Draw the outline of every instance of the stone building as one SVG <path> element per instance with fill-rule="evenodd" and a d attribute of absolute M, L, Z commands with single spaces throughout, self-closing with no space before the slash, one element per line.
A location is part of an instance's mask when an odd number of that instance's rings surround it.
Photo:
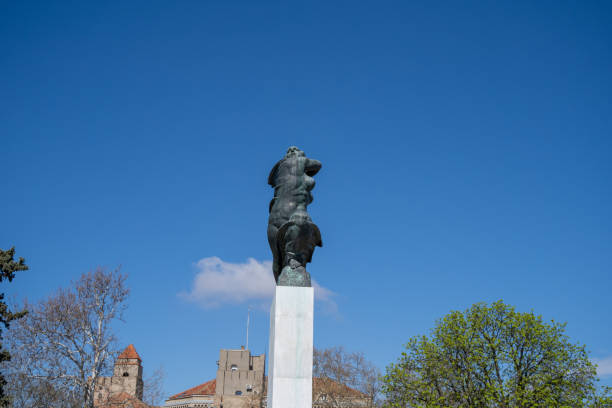
<path fill-rule="evenodd" d="M 329 378 L 313 378 L 313 408 L 327 408 L 331 407 L 356 408 L 367 408 L 373 406 L 371 398 L 367 395 L 346 385 L 335 381 Z"/>
<path fill-rule="evenodd" d="M 254 356 L 242 347 L 240 350 L 220 350 L 216 379 L 209 381 L 170 397 L 165 403 L 165 407 L 180 408 L 234 408 L 259 407 L 264 391 L 265 354 Z"/>
<path fill-rule="evenodd" d="M 241 401 L 250 396 L 262 396 L 264 389 L 265 354 L 257 356 L 252 356 L 250 352 L 243 348 L 240 350 L 221 350 L 218 365 L 216 380 L 216 393 L 219 398 L 219 402 L 226 408 L 233 408 L 235 404 L 231 402 L 235 400 Z M 241 407 L 244 405 L 236 405 L 236 407 Z M 244 397 L 238 399 L 233 397 Z"/>
<path fill-rule="evenodd" d="M 214 379 L 191 388 L 180 393 L 172 396 L 166 401 L 164 407 L 181 408 L 211 408 L 219 406 L 215 405 L 216 397 L 216 380 Z"/>
<path fill-rule="evenodd" d="M 220 354 L 216 378 L 172 396 L 165 403 L 164 408 L 265 408 L 267 404 L 265 366 L 265 354 L 257 356 L 252 356 L 249 350 L 242 349 L 238 350 L 220 350 Z M 345 408 L 363 408 L 371 406 L 371 399 L 361 392 L 329 379 L 313 378 L 313 408 L 325 408 L 335 406 L 341 406 Z"/>
<path fill-rule="evenodd" d="M 131 343 L 118 357 L 115 363 L 112 377 L 98 377 L 96 383 L 94 393 L 94 403 L 96 407 L 103 407 L 148 408 L 150 407 L 142 402 L 143 394 L 143 377 L 142 360 Z"/>

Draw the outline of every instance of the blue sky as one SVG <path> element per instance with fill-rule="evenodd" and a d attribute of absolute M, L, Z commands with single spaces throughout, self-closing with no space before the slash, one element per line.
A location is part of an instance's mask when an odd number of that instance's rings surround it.
<path fill-rule="evenodd" d="M 2 142 L 3 191 L 0 248 L 14 245 L 32 268 L 1 289 L 13 296 L 38 300 L 96 266 L 122 266 L 132 290 L 125 322 L 117 327 L 122 344 L 134 343 L 144 360 L 145 374 L 163 364 L 167 375 L 166 392 L 171 395 L 215 377 L 219 348 L 237 348 L 244 343 L 247 308 L 252 305 L 250 347 L 257 355 L 267 350 L 269 286 L 265 283 L 271 257 L 266 238 L 267 212 L 272 191 L 266 182 L 268 171 L 292 144 L 323 163 L 309 212 L 322 231 L 324 247 L 317 249 L 308 270 L 321 287 L 315 320 L 315 346 L 343 345 L 351 351 L 360 351 L 382 368 L 397 359 L 408 337 L 426 332 L 447 312 L 501 299 L 523 311 L 534 310 L 546 319 L 566 322 L 571 340 L 585 344 L 605 370 L 602 383 L 612 385 L 611 269 L 612 265 L 611 173 L 612 133 L 612 10 L 608 2 L 585 1 L 495 2 L 128 2 L 2 2 L 0 15 L 0 135 Z"/>

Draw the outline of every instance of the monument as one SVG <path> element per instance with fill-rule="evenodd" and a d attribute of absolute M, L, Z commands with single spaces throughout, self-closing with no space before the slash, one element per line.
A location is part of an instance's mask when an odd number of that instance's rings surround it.
<path fill-rule="evenodd" d="M 306 264 L 310 262 L 316 246 L 322 246 L 321 234 L 318 228 L 312 221 L 307 212 L 307 205 L 313 201 L 311 191 L 315 185 L 313 177 L 321 168 L 321 162 L 306 157 L 303 151 L 293 146 L 288 149 L 284 158 L 277 163 L 270 172 L 268 182 L 274 189 L 274 195 L 269 208 L 268 239 L 273 255 L 273 272 L 276 283 L 275 293 L 270 314 L 270 328 L 268 394 L 268 408 L 312 408 L 312 378 L 314 297 L 310 275 L 306 270 Z"/>

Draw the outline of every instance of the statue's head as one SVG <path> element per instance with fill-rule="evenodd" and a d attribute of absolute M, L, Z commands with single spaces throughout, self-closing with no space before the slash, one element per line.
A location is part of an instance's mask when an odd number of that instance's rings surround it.
<path fill-rule="evenodd" d="M 278 162 L 276 164 L 271 171 L 268 177 L 268 184 L 275 188 L 277 187 L 277 179 L 280 171 L 281 178 L 288 175 L 286 167 L 297 166 L 301 160 L 308 161 L 304 152 L 295 146 L 289 147 L 285 156 Z M 318 167 L 316 171 L 306 170 L 302 169 L 302 171 L 312 177 L 318 171 Z M 302 174 L 298 175 L 302 177 Z"/>
<path fill-rule="evenodd" d="M 305 153 L 297 147 L 296 146 L 292 146 L 288 148 L 285 158 L 298 157 L 304 157 L 305 155 Z"/>

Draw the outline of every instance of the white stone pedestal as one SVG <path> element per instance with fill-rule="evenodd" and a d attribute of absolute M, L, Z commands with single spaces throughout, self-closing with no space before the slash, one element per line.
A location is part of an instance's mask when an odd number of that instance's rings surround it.
<path fill-rule="evenodd" d="M 270 333 L 267 402 L 268 408 L 312 408 L 312 387 L 314 295 L 312 287 L 302 287 L 276 286 L 275 294 L 270 313 Z"/>

